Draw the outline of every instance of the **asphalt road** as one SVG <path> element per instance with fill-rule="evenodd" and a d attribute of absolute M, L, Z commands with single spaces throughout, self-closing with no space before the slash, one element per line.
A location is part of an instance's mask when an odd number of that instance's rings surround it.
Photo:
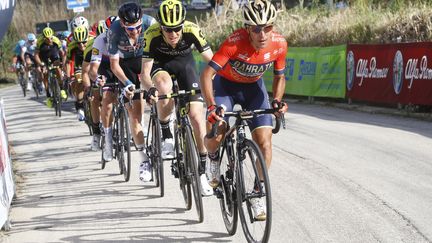
<path fill-rule="evenodd" d="M 287 129 L 274 136 L 274 157 L 270 171 L 273 201 L 273 224 L 270 242 L 432 242 L 432 123 L 415 119 L 353 111 L 324 106 L 293 103 L 287 115 Z M 18 186 L 17 196 L 11 211 L 12 229 L 1 237 L 4 242 L 246 242 L 240 227 L 236 235 L 230 237 L 225 231 L 217 199 L 213 197 L 204 198 L 205 218 L 203 223 L 197 223 L 196 210 L 185 211 L 176 180 L 169 173 L 169 164 L 165 166 L 166 185 L 165 198 L 158 197 L 158 189 L 152 185 L 139 182 L 136 160 L 132 169 L 131 181 L 126 184 L 118 173 L 117 162 L 109 162 L 105 170 L 100 169 L 100 152 L 89 151 L 90 139 L 85 124 L 76 121 L 72 103 L 67 104 L 62 118 L 56 118 L 53 111 L 32 98 L 23 98 L 17 86 L 0 90 L 0 95 L 5 101 L 9 138 L 13 147 Z"/>

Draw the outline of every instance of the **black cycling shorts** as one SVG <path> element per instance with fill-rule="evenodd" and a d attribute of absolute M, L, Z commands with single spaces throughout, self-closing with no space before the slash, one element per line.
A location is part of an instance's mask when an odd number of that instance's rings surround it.
<path fill-rule="evenodd" d="M 158 72 L 163 71 L 168 72 L 171 76 L 175 76 L 177 80 L 180 90 L 200 90 L 200 85 L 199 78 L 196 72 L 195 65 L 195 61 L 192 54 L 189 54 L 185 56 L 178 56 L 174 57 L 170 60 L 165 62 L 158 62 L 155 58 L 152 68 L 151 75 L 152 79 Z M 191 97 L 189 101 L 198 101 L 203 102 L 202 94 L 198 94 Z"/>
<path fill-rule="evenodd" d="M 128 79 L 134 84 L 135 84 L 135 88 L 138 89 L 140 88 L 140 84 L 139 75 L 141 72 L 142 62 L 142 58 L 140 55 L 139 57 L 125 58 L 127 59 L 120 58 L 119 62 L 122 69 Z M 140 94 L 135 94 L 133 98 L 133 100 L 141 99 L 140 98 Z M 120 85 L 122 89 L 125 86 L 120 81 Z"/>
<path fill-rule="evenodd" d="M 36 63 L 34 55 L 33 55 L 29 53 L 25 53 L 24 57 L 25 55 L 25 58 L 29 58 L 30 59 L 32 63 Z"/>

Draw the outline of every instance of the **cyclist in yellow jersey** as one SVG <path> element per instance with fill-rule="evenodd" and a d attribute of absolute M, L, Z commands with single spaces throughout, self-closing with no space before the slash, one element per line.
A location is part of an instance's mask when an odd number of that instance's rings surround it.
<path fill-rule="evenodd" d="M 83 26 L 79 26 L 73 30 L 73 41 L 69 43 L 67 49 L 68 53 L 67 54 L 66 73 L 68 80 L 71 80 L 71 74 L 69 62 L 74 61 L 74 70 L 79 70 L 82 65 L 84 57 L 84 51 L 87 45 L 87 42 L 94 38 L 89 35 L 88 29 Z M 79 121 L 84 121 L 85 119 L 83 102 L 84 96 L 84 85 L 82 81 L 81 77 L 74 77 L 74 79 L 70 82 L 72 93 L 76 97 L 75 106 L 77 113 L 77 117 Z"/>
<path fill-rule="evenodd" d="M 48 79 L 48 75 L 46 75 L 46 69 L 41 68 L 47 64 L 51 63 L 59 65 L 59 68 L 57 68 L 57 78 L 61 83 L 62 79 L 61 65 L 65 63 L 65 53 L 63 52 L 61 43 L 59 39 L 54 36 L 54 32 L 50 27 L 45 27 L 42 32 L 37 39 L 35 55 L 35 59 L 37 66 L 37 71 L 39 75 L 43 81 L 46 91 L 47 99 L 48 97 L 47 103 L 49 107 L 51 99 L 50 98 L 51 96 L 49 90 Z"/>
<path fill-rule="evenodd" d="M 185 90 L 200 89 L 199 82 L 199 78 L 196 72 L 195 62 L 192 53 L 192 44 L 200 53 L 202 58 L 206 63 L 211 60 L 213 53 L 203 34 L 197 25 L 191 22 L 185 20 L 186 10 L 180 1 L 174 0 L 166 0 L 161 3 L 158 13 L 158 23 L 149 27 L 144 36 L 145 41 L 143 55 L 143 75 L 141 79 L 145 87 L 151 87 L 154 83 L 155 87 L 148 89 L 148 94 L 155 95 L 156 90 L 161 94 L 171 93 L 173 85 L 172 76 L 174 75 L 178 82 L 179 88 Z M 213 190 L 209 185 L 205 174 L 206 160 L 207 152 L 203 141 L 205 133 L 205 129 L 203 99 L 201 95 L 196 95 L 191 97 L 189 105 L 189 116 L 197 144 L 200 155 L 200 162 L 199 169 L 202 188 L 202 195 L 207 196 L 213 194 Z M 160 100 L 157 104 L 159 118 L 162 130 L 163 141 L 162 148 L 162 157 L 168 159 L 174 157 L 174 141 L 169 125 L 171 113 L 173 109 L 173 100 Z"/>

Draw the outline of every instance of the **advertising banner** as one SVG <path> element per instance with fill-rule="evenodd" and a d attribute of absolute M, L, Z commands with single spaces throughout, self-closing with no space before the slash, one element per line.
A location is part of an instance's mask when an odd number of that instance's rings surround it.
<path fill-rule="evenodd" d="M 345 98 L 345 87 L 346 73 L 345 69 L 346 65 L 346 45 L 339 45 L 341 46 L 325 47 L 297 48 L 289 48 L 286 59 L 287 63 L 285 74 L 286 84 L 286 94 L 291 94 L 308 96 Z M 273 74 L 273 70 L 271 67 L 263 76 L 267 90 L 272 91 Z M 199 54 L 194 54 L 198 70 L 200 73 L 207 63 L 204 63 L 199 56 Z"/>
<path fill-rule="evenodd" d="M 4 225 L 8 219 L 9 209 L 14 195 L 15 189 L 13 178 L 12 169 L 12 164 L 9 149 L 7 137 L 6 122 L 5 116 L 3 108 L 3 100 L 0 100 L 0 226 Z"/>
<path fill-rule="evenodd" d="M 420 43 L 407 43 L 393 44 L 371 45 L 348 45 L 347 54 L 347 81 L 346 85 L 347 91 L 347 97 L 356 100 L 376 102 L 378 103 L 432 105 L 432 43 L 428 42 Z"/>
<path fill-rule="evenodd" d="M 16 0 L 0 0 L 0 42 L 7 31 L 11 22 L 13 15 L 14 10 L 16 2 Z"/>
<path fill-rule="evenodd" d="M 345 98 L 345 86 L 346 74 L 345 70 L 346 64 L 346 45 L 341 45 L 329 47 L 309 47 L 303 48 L 293 47 L 289 47 L 286 60 L 287 64 L 285 73 L 286 85 L 286 94 L 321 97 Z M 268 91 L 271 91 L 273 76 L 272 70 L 269 70 L 264 77 Z"/>

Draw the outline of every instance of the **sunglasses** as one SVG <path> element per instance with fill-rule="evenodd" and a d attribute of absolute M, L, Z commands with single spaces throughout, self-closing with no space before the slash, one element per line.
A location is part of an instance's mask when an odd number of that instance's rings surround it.
<path fill-rule="evenodd" d="M 174 27 L 170 27 L 162 26 L 162 30 L 169 33 L 174 32 L 178 32 L 182 30 L 183 26 L 184 25 L 179 25 L 181 26 Z"/>
<path fill-rule="evenodd" d="M 258 34 L 262 32 L 263 31 L 265 32 L 263 33 L 268 33 L 273 30 L 273 25 L 267 25 L 265 26 L 259 25 L 255 26 L 249 26 L 252 32 L 255 32 L 253 33 Z"/>
<path fill-rule="evenodd" d="M 82 41 L 84 42 L 78 42 L 78 44 L 84 45 L 88 42 L 86 41 Z"/>
<path fill-rule="evenodd" d="M 124 27 L 127 31 L 131 31 L 138 30 L 142 28 L 142 24 L 140 24 L 136 26 L 124 26 Z"/>

